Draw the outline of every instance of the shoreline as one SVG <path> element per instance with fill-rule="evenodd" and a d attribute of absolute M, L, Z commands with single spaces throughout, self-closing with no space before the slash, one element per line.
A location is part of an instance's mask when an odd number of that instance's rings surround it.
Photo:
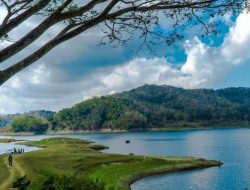
<path fill-rule="evenodd" d="M 231 126 L 219 126 L 199 127 L 189 127 L 173 128 L 171 127 L 167 128 L 163 128 L 157 129 L 159 128 L 153 128 L 145 130 L 99 130 L 92 130 L 94 131 L 87 130 L 71 131 L 73 130 L 61 131 L 54 132 L 56 131 L 50 131 L 42 133 L 32 132 L 16 132 L 18 133 L 12 132 L 0 132 L 0 136 L 27 136 L 46 135 L 62 135 L 81 134 L 105 134 L 131 133 L 156 132 L 172 132 L 187 131 L 191 131 L 195 130 L 200 131 L 205 130 L 224 129 L 250 129 L 250 127 L 238 126 L 233 125 Z"/>
<path fill-rule="evenodd" d="M 139 128 L 135 128 L 131 130 L 116 129 L 114 130 L 108 128 L 104 128 L 99 130 L 78 130 L 76 131 L 68 129 L 65 130 L 55 131 L 48 129 L 47 131 L 39 132 L 36 131 L 32 132 L 19 132 L 5 131 L 5 128 L 0 128 L 0 136 L 24 136 L 45 135 L 59 135 L 80 134 L 96 134 L 117 133 L 129 133 L 150 132 L 173 132 L 184 131 L 199 130 L 203 130 L 224 129 L 228 129 L 237 128 L 250 129 L 250 122 L 218 122 L 214 121 L 214 122 L 205 123 L 197 122 L 191 122 L 186 124 L 188 125 L 175 125 L 174 123 L 170 124 L 167 125 L 169 126 L 161 127 L 157 127 Z"/>
<path fill-rule="evenodd" d="M 220 167 L 225 163 L 223 163 L 219 161 L 212 160 L 208 160 L 208 163 L 206 164 L 202 164 L 197 166 L 196 164 L 192 164 L 184 166 L 180 166 L 177 168 L 161 168 L 153 170 L 133 176 L 121 183 L 125 188 L 123 189 L 128 190 L 132 190 L 131 185 L 137 182 L 138 181 L 143 179 L 147 177 L 162 175 L 170 174 L 175 173 L 187 171 L 199 170 L 208 168 L 213 167 Z M 205 159 L 200 159 L 203 160 Z"/>

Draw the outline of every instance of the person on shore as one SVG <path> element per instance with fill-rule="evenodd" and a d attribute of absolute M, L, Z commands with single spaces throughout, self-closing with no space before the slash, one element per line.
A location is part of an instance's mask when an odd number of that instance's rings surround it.
<path fill-rule="evenodd" d="M 13 162 L 13 158 L 11 153 L 8 158 L 9 166 L 11 166 L 12 168 Z"/>

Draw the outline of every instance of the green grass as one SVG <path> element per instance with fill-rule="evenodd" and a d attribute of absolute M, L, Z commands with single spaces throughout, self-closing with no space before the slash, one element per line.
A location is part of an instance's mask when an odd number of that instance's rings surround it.
<path fill-rule="evenodd" d="M 151 157 L 147 157 L 140 160 L 134 162 L 120 163 L 121 164 L 104 165 L 100 167 L 90 175 L 93 180 L 99 178 L 106 182 L 107 188 L 114 187 L 117 189 L 129 189 L 130 184 L 131 184 L 137 180 L 150 175 L 165 173 L 184 170 L 191 169 L 195 169 L 207 167 L 214 166 L 219 163 L 215 161 L 207 161 L 203 159 L 190 158 L 178 157 L 169 157 L 161 158 Z"/>
<path fill-rule="evenodd" d="M 2 156 L 0 159 L 0 166 L 1 170 L 0 175 L 0 184 L 4 183 L 4 181 L 6 181 L 10 174 L 10 173 L 5 163 L 5 159 L 7 159 L 7 158 Z M 2 172 L 3 171 L 5 172 Z"/>
<path fill-rule="evenodd" d="M 126 179 L 134 175 L 138 175 L 138 173 L 145 172 L 152 170 L 152 169 L 160 167 L 164 165 L 168 165 L 169 167 L 174 166 L 174 164 L 169 162 L 168 164 L 167 162 L 163 160 L 158 160 L 149 158 L 144 161 L 140 160 L 126 163 L 120 163 L 103 166 L 102 166 L 96 170 L 96 171 L 91 174 L 91 178 L 95 179 L 99 178 L 105 181 L 108 186 L 106 187 L 114 187 L 122 190 L 123 184 L 122 182 Z"/>
<path fill-rule="evenodd" d="M 47 139 L 35 142 L 27 142 L 26 145 L 44 147 L 44 149 L 19 155 L 14 155 L 14 167 L 10 168 L 6 167 L 7 161 L 6 155 L 0 156 L 0 165 L 1 169 L 0 176 L 0 184 L 5 183 L 5 187 L 11 187 L 12 182 L 17 178 L 26 174 L 32 183 L 29 189 L 35 190 L 39 190 L 49 175 L 79 175 L 83 177 L 87 177 L 93 180 L 99 179 L 105 183 L 107 189 L 111 187 L 122 190 L 127 189 L 132 182 L 140 178 L 145 176 L 159 173 L 175 171 L 187 169 L 201 168 L 220 165 L 220 163 L 215 161 L 209 161 L 187 157 L 149 157 L 129 155 L 109 154 L 99 152 L 93 149 L 99 149 L 103 146 L 94 146 L 90 144 L 90 142 L 77 139 L 63 138 L 55 138 L 51 139 Z"/>
<path fill-rule="evenodd" d="M 13 181 L 14 181 L 21 176 L 24 176 L 25 174 L 21 167 L 20 166 L 18 162 L 17 164 L 16 162 L 15 167 L 9 167 L 7 162 L 8 156 L 6 155 L 2 156 L 0 158 L 1 161 L 0 162 L 1 171 L 0 178 L 0 190 L 6 190 L 12 187 L 11 185 Z"/>

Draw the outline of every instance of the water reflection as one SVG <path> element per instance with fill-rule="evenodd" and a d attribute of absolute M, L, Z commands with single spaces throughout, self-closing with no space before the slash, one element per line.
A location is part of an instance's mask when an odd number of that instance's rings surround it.
<path fill-rule="evenodd" d="M 168 139 L 141 139 L 144 141 L 177 141 L 184 140 L 184 139 L 170 138 Z"/>

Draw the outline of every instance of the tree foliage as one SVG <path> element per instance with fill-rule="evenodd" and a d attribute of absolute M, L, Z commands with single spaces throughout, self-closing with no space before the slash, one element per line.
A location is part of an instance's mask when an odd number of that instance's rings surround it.
<path fill-rule="evenodd" d="M 45 119 L 37 118 L 33 116 L 24 116 L 22 117 L 18 117 L 14 119 L 11 123 L 11 130 L 15 132 L 42 132 L 47 130 L 49 126 L 48 122 Z"/>
<path fill-rule="evenodd" d="M 193 123 L 202 123 L 206 124 L 210 123 L 237 122 L 250 122 L 250 89 L 246 88 L 231 88 L 219 90 L 200 89 L 192 90 L 188 90 L 167 86 L 146 85 L 127 92 L 104 97 L 95 98 L 85 101 L 70 108 L 64 109 L 58 112 L 50 119 L 54 130 L 99 130 L 103 129 L 118 130 L 146 130 L 150 128 L 156 128 L 176 126 L 184 126 Z"/>
<path fill-rule="evenodd" d="M 25 113 L 20 114 L 20 113 L 13 114 L 1 115 L 0 118 L 0 128 L 3 127 L 5 127 L 11 123 L 15 118 L 25 116 L 32 116 L 43 119 L 46 119 L 53 116 L 54 112 L 43 110 L 40 110 L 36 111 L 32 111 Z"/>
<path fill-rule="evenodd" d="M 2 42 L 10 41 L 10 35 L 12 31 L 29 19 L 38 15 L 41 21 L 28 32 L 15 41 L 10 43 L 3 43 L 3 47 L 0 51 L 0 64 L 4 63 L 15 55 L 29 46 L 48 31 L 52 26 L 58 26 L 59 32 L 53 36 L 37 49 L 30 53 L 30 55 L 10 64 L 0 72 L 0 85 L 17 73 L 38 60 L 58 45 L 79 35 L 95 27 L 99 30 L 103 32 L 103 39 L 100 44 L 112 43 L 115 44 L 124 44 L 135 37 L 141 39 L 141 44 L 138 48 L 146 47 L 151 50 L 156 43 L 161 43 L 172 44 L 177 40 L 183 38 L 185 29 L 190 27 L 190 25 L 201 25 L 202 35 L 217 33 L 216 26 L 219 24 L 217 19 L 210 19 L 211 17 L 222 16 L 228 13 L 236 15 L 249 7 L 249 0 L 158 0 L 86 0 L 82 1 L 74 0 L 0 0 L 0 9 L 6 13 L 0 25 L 0 38 Z M 158 23 L 165 20 L 170 20 L 171 25 L 168 29 L 167 33 L 162 32 L 162 30 L 157 30 Z"/>
<path fill-rule="evenodd" d="M 19 132 L 23 131 L 28 132 L 33 131 L 42 132 L 49 128 L 56 131 L 67 130 L 71 130 L 75 131 L 84 130 L 94 131 L 99 130 L 146 130 L 151 128 L 174 127 L 196 125 L 207 125 L 211 123 L 240 122 L 250 122 L 250 88 L 230 88 L 218 90 L 202 89 L 188 90 L 167 86 L 146 85 L 141 87 L 125 92 L 108 96 L 96 97 L 82 102 L 70 108 L 69 107 L 49 116 L 47 120 L 30 116 L 26 116 L 15 118 L 11 124 L 13 132 Z"/>
<path fill-rule="evenodd" d="M 69 129 L 74 130 L 101 130 L 102 128 L 121 129 L 126 129 L 130 128 L 135 127 L 135 124 L 139 125 L 143 125 L 144 118 L 141 114 L 135 111 L 129 111 L 128 107 L 125 105 L 118 99 L 111 96 L 107 97 L 95 98 L 88 100 L 76 105 L 72 108 L 64 109 L 54 115 L 51 122 L 54 129 L 59 130 Z"/>

